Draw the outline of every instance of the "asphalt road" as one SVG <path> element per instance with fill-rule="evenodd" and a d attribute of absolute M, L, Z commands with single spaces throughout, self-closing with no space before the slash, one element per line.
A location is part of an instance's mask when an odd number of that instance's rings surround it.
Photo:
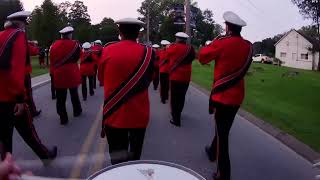
<path fill-rule="evenodd" d="M 51 177 L 68 178 L 85 178 L 94 172 L 110 164 L 109 158 L 107 154 L 108 148 L 106 140 L 100 138 L 101 122 L 101 107 L 103 100 L 102 88 L 97 89 L 95 97 L 89 97 L 87 101 L 82 103 L 84 112 L 81 117 L 73 118 L 70 99 L 68 96 L 68 109 L 70 122 L 67 127 L 59 125 L 59 119 L 56 113 L 55 102 L 51 100 L 50 89 L 48 84 L 34 91 L 34 98 L 37 105 L 43 111 L 40 117 L 36 118 L 34 123 L 41 139 L 47 146 L 58 145 L 58 158 L 49 167 L 43 167 L 41 162 L 28 146 L 24 143 L 20 136 L 15 132 L 14 137 L 14 156 L 23 169 L 32 171 L 35 175 Z M 214 133 L 214 122 L 212 117 L 207 113 L 208 97 L 193 87 L 190 87 L 187 95 L 181 128 L 173 127 L 169 122 L 169 105 L 161 105 L 158 93 L 150 89 L 151 109 L 151 120 L 147 132 L 143 150 L 142 159 L 153 160 L 161 160 L 176 163 L 191 168 L 209 180 L 216 167 L 215 163 L 211 163 L 207 160 L 203 147 L 210 142 Z M 312 180 L 316 172 L 310 163 L 282 144 L 247 121 L 238 116 L 231 131 L 230 142 L 233 180 Z"/>

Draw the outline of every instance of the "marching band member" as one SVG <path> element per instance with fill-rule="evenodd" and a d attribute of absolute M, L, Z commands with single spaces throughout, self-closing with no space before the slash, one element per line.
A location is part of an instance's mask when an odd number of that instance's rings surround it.
<path fill-rule="evenodd" d="M 104 48 L 102 54 L 101 63 L 99 67 L 99 76 L 104 83 L 104 92 L 105 100 L 103 114 L 103 124 L 102 137 L 106 136 L 109 144 L 109 151 L 111 158 L 111 163 L 115 164 L 126 161 L 140 159 L 146 128 L 148 124 L 150 116 L 150 105 L 148 92 L 148 88 L 152 80 L 155 54 L 151 47 L 145 46 L 136 42 L 140 29 L 144 23 L 136 19 L 130 18 L 126 18 L 116 21 L 121 37 L 121 41 L 117 43 L 111 44 Z"/>
<path fill-rule="evenodd" d="M 223 16 L 226 24 L 226 36 L 219 37 L 207 46 L 201 49 L 199 53 L 199 61 L 203 64 L 207 64 L 214 60 L 215 60 L 214 79 L 212 92 L 210 97 L 209 110 L 210 114 L 215 113 L 216 127 L 216 133 L 213 141 L 210 147 L 206 147 L 206 151 L 208 156 L 211 161 L 217 160 L 218 164 L 216 174 L 213 175 L 216 180 L 230 180 L 231 168 L 230 170 L 229 147 L 229 133 L 238 110 L 244 99 L 245 89 L 244 77 L 250 67 L 252 60 L 252 44 L 248 41 L 242 38 L 241 33 L 242 27 L 246 26 L 246 22 L 233 12 L 225 12 Z"/>
<path fill-rule="evenodd" d="M 159 83 L 159 50 L 160 46 L 157 44 L 155 44 L 151 47 L 153 47 L 155 51 L 157 56 L 156 57 L 156 61 L 154 63 L 155 67 L 153 77 L 153 82 L 154 90 L 157 90 Z"/>
<path fill-rule="evenodd" d="M 83 100 L 86 101 L 87 99 L 87 77 L 89 81 L 89 92 L 90 96 L 93 96 L 94 94 L 94 76 L 96 76 L 95 71 L 95 65 L 96 65 L 93 59 L 93 54 L 91 51 L 91 45 L 89 42 L 85 42 L 82 47 L 83 49 L 81 55 L 80 69 L 80 73 L 82 77 L 82 90 Z"/>
<path fill-rule="evenodd" d="M 46 146 L 43 145 L 38 136 L 33 124 L 32 115 L 28 106 L 25 100 L 26 96 L 24 81 L 28 66 L 30 63 L 29 49 L 25 30 L 27 22 L 26 20 L 32 12 L 22 11 L 12 14 L 6 18 L 7 20 L 4 26 L 5 30 L 0 33 L 0 85 L 4 88 L 0 88 L 0 115 L 1 119 L 0 134 L 0 146 L 2 146 L 1 159 L 4 159 L 7 152 L 12 153 L 12 144 L 13 128 L 15 128 L 25 141 L 32 149 L 42 161 L 47 166 L 57 155 L 57 148 L 56 146 L 49 150 Z"/>
<path fill-rule="evenodd" d="M 161 42 L 162 48 L 163 49 L 159 50 L 159 63 L 160 81 L 160 93 L 161 101 L 164 105 L 165 104 L 169 97 L 169 62 L 167 58 L 166 48 L 167 50 L 168 46 L 169 48 L 170 42 L 166 40 L 162 40 Z"/>
<path fill-rule="evenodd" d="M 184 106 L 186 93 L 188 89 L 190 81 L 191 81 L 192 63 L 195 58 L 195 51 L 193 47 L 187 43 L 189 36 L 185 33 L 179 31 L 176 35 L 176 43 L 171 45 L 167 50 L 167 57 L 169 61 L 169 68 L 170 90 L 170 94 L 171 110 L 172 120 L 169 122 L 176 126 L 181 126 L 181 115 Z"/>
<path fill-rule="evenodd" d="M 69 26 L 60 31 L 61 39 L 54 42 L 50 50 L 50 62 L 53 67 L 53 74 L 54 86 L 56 90 L 57 102 L 57 112 L 60 117 L 61 123 L 62 125 L 66 125 L 68 122 L 68 115 L 66 110 L 66 106 L 67 92 L 69 88 L 72 103 L 73 107 L 73 111 L 74 117 L 80 116 L 82 112 L 81 104 L 79 98 L 78 91 L 78 87 L 81 83 L 81 77 L 79 67 L 77 63 L 80 57 L 80 51 L 81 53 L 80 45 L 78 41 L 72 40 L 72 34 L 75 30 Z"/>

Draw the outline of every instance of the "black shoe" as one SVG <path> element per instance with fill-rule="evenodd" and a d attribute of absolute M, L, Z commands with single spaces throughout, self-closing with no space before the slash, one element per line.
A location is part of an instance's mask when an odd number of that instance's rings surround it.
<path fill-rule="evenodd" d="M 54 94 L 52 97 L 52 100 L 55 100 L 56 98 L 56 96 Z"/>
<path fill-rule="evenodd" d="M 89 96 L 94 96 L 94 92 L 89 94 L 91 95 Z"/>
<path fill-rule="evenodd" d="M 49 151 L 48 159 L 42 159 L 43 165 L 46 166 L 50 165 L 53 160 L 57 157 L 57 146 L 55 146 L 50 150 Z"/>
<path fill-rule="evenodd" d="M 60 117 L 60 124 L 63 125 L 67 125 L 68 123 L 68 117 Z"/>
<path fill-rule="evenodd" d="M 36 117 L 40 115 L 42 111 L 40 110 L 35 110 L 37 111 L 33 113 L 32 116 L 32 117 Z"/>
<path fill-rule="evenodd" d="M 78 110 L 80 111 L 75 111 L 74 113 L 74 117 L 78 117 L 82 114 L 82 110 Z"/>
<path fill-rule="evenodd" d="M 216 160 L 215 153 L 211 151 L 211 147 L 210 146 L 206 146 L 205 149 L 206 155 L 207 153 L 208 158 L 211 162 L 215 162 Z"/>
<path fill-rule="evenodd" d="M 87 99 L 88 98 L 83 98 L 83 101 L 86 101 Z"/>
<path fill-rule="evenodd" d="M 164 104 L 166 104 L 166 100 L 162 99 L 161 98 L 161 103 Z"/>
<path fill-rule="evenodd" d="M 170 120 L 170 123 L 174 125 L 174 126 L 181 127 L 181 123 L 177 121 L 173 120 Z"/>

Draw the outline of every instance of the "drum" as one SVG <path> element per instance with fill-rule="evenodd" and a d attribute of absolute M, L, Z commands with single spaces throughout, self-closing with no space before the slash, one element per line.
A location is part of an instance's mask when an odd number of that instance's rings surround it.
<path fill-rule="evenodd" d="M 134 161 L 130 162 L 123 163 L 108 167 L 96 173 L 88 178 L 88 180 L 206 180 L 202 176 L 190 169 L 182 166 L 171 163 L 159 161 Z"/>

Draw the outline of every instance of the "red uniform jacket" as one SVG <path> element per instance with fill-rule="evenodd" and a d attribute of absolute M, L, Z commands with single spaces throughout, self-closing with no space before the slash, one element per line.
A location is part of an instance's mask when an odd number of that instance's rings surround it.
<path fill-rule="evenodd" d="M 158 53 L 159 55 L 159 61 L 160 73 L 169 73 L 169 62 L 167 56 L 167 50 L 165 49 L 161 49 L 161 51 L 160 49 Z"/>
<path fill-rule="evenodd" d="M 1 85 L 0 92 L 0 102 L 23 102 L 24 100 L 25 88 L 24 83 L 26 67 L 27 51 L 27 41 L 25 36 L 25 32 L 21 30 L 11 28 L 0 32 L 0 87 Z"/>
<path fill-rule="evenodd" d="M 100 66 L 99 67 L 99 74 L 100 80 L 104 81 L 104 94 L 105 98 L 110 96 L 124 81 L 128 79 L 137 66 L 141 61 L 144 51 L 144 46 L 132 41 L 124 40 L 117 43 L 109 45 L 103 49 Z M 117 128 L 146 128 L 149 122 L 150 106 L 149 99 L 148 90 L 146 89 L 127 100 L 121 107 L 114 112 L 113 111 L 112 115 L 103 123 L 109 126 Z"/>
<path fill-rule="evenodd" d="M 80 67 L 80 74 L 83 76 L 94 76 L 95 74 L 95 63 L 93 59 L 93 55 L 91 51 L 81 51 L 81 55 L 80 60 L 81 58 Z"/>
<path fill-rule="evenodd" d="M 53 43 L 50 50 L 50 62 L 51 66 L 54 66 L 53 70 L 53 74 L 54 84 L 56 88 L 73 88 L 78 87 L 81 82 L 81 78 L 79 68 L 77 61 L 79 60 L 80 54 L 80 47 L 78 42 L 74 40 L 69 40 L 61 39 Z"/>
<path fill-rule="evenodd" d="M 35 56 L 39 55 L 39 48 L 34 44 L 29 42 L 28 45 L 29 56 L 32 57 L 30 56 Z M 32 73 L 32 69 L 31 60 L 30 63 L 27 64 L 26 67 L 27 65 L 26 70 L 26 74 L 30 74 Z"/>
<path fill-rule="evenodd" d="M 100 45 L 97 44 L 91 47 L 93 58 L 95 64 L 98 65 L 100 62 L 101 55 L 103 47 Z"/>
<path fill-rule="evenodd" d="M 216 81 L 220 79 L 226 75 L 232 73 L 243 66 L 247 59 L 248 53 L 249 55 L 251 43 L 245 40 L 241 37 L 233 36 L 228 37 L 222 37 L 218 38 L 212 42 L 209 46 L 202 48 L 199 53 L 199 60 L 202 64 L 206 64 L 214 60 L 215 60 L 214 76 L 214 80 L 213 87 L 214 87 Z M 228 105 L 241 105 L 244 99 L 245 92 L 245 88 L 244 79 L 241 79 L 237 84 L 230 88 L 222 92 L 215 94 L 211 97 L 211 100 L 217 102 Z"/>
<path fill-rule="evenodd" d="M 167 50 L 167 57 L 169 60 L 169 69 L 173 69 L 171 68 L 180 60 L 187 55 L 188 55 L 190 60 L 187 61 L 189 62 L 181 62 L 174 71 L 170 72 L 170 80 L 178 81 L 183 82 L 190 82 L 191 78 L 192 66 L 192 61 L 194 60 L 195 56 L 195 52 L 192 46 L 186 44 L 180 43 L 175 43 L 177 44 L 172 44 Z M 190 51 L 188 51 L 188 54 L 186 54 L 188 47 L 190 48 Z"/>

